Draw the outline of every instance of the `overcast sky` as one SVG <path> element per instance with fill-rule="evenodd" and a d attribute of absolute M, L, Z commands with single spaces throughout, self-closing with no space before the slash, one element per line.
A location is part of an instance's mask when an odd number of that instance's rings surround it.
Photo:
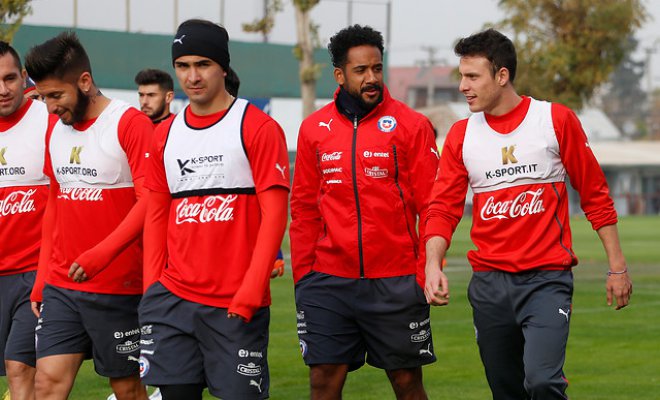
<path fill-rule="evenodd" d="M 390 25 L 388 30 L 386 0 L 322 0 L 312 13 L 312 18 L 319 26 L 320 37 L 324 45 L 327 39 L 350 22 L 370 25 L 384 33 L 389 46 L 389 62 L 391 66 L 412 65 L 429 57 L 429 48 L 435 49 L 435 59 L 453 65 L 457 63 L 452 48 L 456 39 L 478 31 L 487 23 L 499 21 L 503 15 L 497 6 L 497 0 L 391 0 Z M 223 23 L 227 27 L 231 40 L 256 41 L 262 40 L 260 35 L 244 33 L 241 28 L 242 23 L 251 21 L 261 16 L 263 11 L 263 0 L 36 0 L 32 0 L 33 15 L 26 17 L 25 23 L 30 24 L 70 27 L 74 25 L 74 4 L 77 4 L 77 26 L 81 28 L 117 30 L 127 30 L 127 23 L 133 32 L 173 34 L 177 23 L 189 18 L 200 17 Z M 653 18 L 637 33 L 643 49 L 656 45 L 656 53 L 652 56 L 653 80 L 654 87 L 660 86 L 660 0 L 645 0 L 644 4 Z M 291 0 L 283 0 L 286 9 L 277 16 L 275 27 L 269 38 L 270 42 L 291 44 L 295 42 L 295 24 Z M 352 3 L 352 14 L 349 10 L 348 3 Z M 127 18 L 127 4 L 131 5 Z M 224 14 L 220 11 L 224 3 Z M 641 51 L 638 57 L 644 57 Z"/>

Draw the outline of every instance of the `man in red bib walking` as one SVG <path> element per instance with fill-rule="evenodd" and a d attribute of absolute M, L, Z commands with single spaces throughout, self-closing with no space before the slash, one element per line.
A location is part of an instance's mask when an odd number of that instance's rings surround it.
<path fill-rule="evenodd" d="M 48 177 L 43 173 L 45 138 L 49 123 L 53 124 L 57 118 L 49 118 L 46 107 L 43 103 L 23 97 L 27 77 L 17 53 L 8 43 L 0 41 L 0 243 L 0 343 L 0 352 L 3 356 L 0 373 L 7 376 L 11 398 L 15 400 L 34 399 L 34 380 L 36 360 L 34 334 L 38 318 L 31 312 L 29 298 L 35 278 L 39 256 L 42 220 L 48 196 Z"/>
<path fill-rule="evenodd" d="M 439 264 L 450 243 L 451 237 L 462 215 L 468 184 L 474 193 L 471 238 L 477 249 L 468 252 L 468 259 L 474 271 L 468 290 L 481 358 L 494 399 L 566 399 L 567 382 L 563 370 L 572 306 L 573 278 L 571 270 L 578 262 L 572 248 L 568 209 L 566 176 L 580 195 L 582 208 L 604 246 L 609 262 L 606 285 L 608 305 L 615 300 L 617 310 L 627 305 L 633 289 L 618 239 L 617 218 L 604 176 L 589 146 L 586 136 L 576 115 L 565 106 L 518 95 L 513 85 L 517 65 L 515 48 L 509 38 L 494 30 L 490 29 L 459 41 L 454 50 L 460 57 L 460 90 L 465 96 L 473 116 L 454 124 L 447 135 L 433 192 L 426 228 L 427 251 L 425 295 L 431 305 L 446 305 L 449 300 L 448 282 Z"/>
<path fill-rule="evenodd" d="M 138 365 L 140 332 L 136 310 L 142 293 L 142 248 L 138 238 L 143 226 L 146 204 L 141 196 L 145 162 L 154 130 L 149 119 L 138 110 L 125 103 L 105 97 L 94 84 L 89 57 L 75 34 L 66 32 L 30 49 L 26 57 L 26 66 L 50 112 L 59 116 L 59 121 L 47 132 L 44 170 L 50 179 L 50 190 L 44 219 L 43 236 L 37 279 L 31 296 L 35 313 L 41 316 L 36 330 L 37 346 L 36 398 L 41 399 L 64 399 L 68 397 L 78 370 L 84 358 L 93 358 L 96 372 L 108 379 L 118 399 L 145 399 L 146 393 L 139 380 Z"/>
<path fill-rule="evenodd" d="M 269 279 L 286 224 L 289 183 L 288 158 L 283 131 L 274 120 L 244 99 L 234 97 L 228 92 L 226 80 L 230 63 L 227 30 L 206 20 L 189 20 L 180 25 L 172 43 L 172 59 L 177 78 L 191 103 L 172 120 L 159 125 L 146 187 L 150 190 L 145 230 L 145 293 L 140 306 L 142 333 L 141 365 L 143 382 L 160 388 L 163 399 L 201 399 L 203 388 L 207 385 L 211 394 L 226 399 L 261 399 L 269 397 L 269 376 L 267 356 L 270 295 Z"/>

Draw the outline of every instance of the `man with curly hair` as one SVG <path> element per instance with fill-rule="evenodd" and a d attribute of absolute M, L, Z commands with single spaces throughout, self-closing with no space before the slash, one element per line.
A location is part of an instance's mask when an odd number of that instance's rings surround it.
<path fill-rule="evenodd" d="M 290 228 L 293 273 L 295 282 L 298 333 L 304 362 L 310 367 L 311 399 L 339 399 L 348 373 L 366 363 L 385 370 L 398 399 L 427 399 L 422 380 L 422 365 L 435 362 L 430 326 L 429 309 L 422 292 L 424 255 L 416 227 L 417 221 L 425 219 L 428 199 L 436 172 L 438 160 L 432 125 L 428 119 L 391 97 L 383 81 L 383 37 L 370 27 L 356 25 L 343 29 L 330 39 L 329 49 L 334 67 L 334 77 L 339 85 L 334 101 L 309 116 L 300 127 L 291 204 L 292 220 Z"/>

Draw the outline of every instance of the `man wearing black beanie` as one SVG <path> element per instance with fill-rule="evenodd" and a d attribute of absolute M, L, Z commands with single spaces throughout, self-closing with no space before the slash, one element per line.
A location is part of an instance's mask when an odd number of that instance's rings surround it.
<path fill-rule="evenodd" d="M 205 20 L 188 20 L 180 25 L 172 43 L 172 61 L 180 84 L 191 103 L 172 120 L 159 125 L 151 158 L 152 165 L 146 184 L 150 194 L 144 233 L 145 251 L 145 294 L 139 310 L 142 328 L 141 375 L 145 383 L 160 387 L 164 399 L 201 399 L 203 387 L 208 386 L 211 394 L 223 398 L 263 399 L 269 397 L 269 376 L 267 358 L 270 295 L 268 282 L 274 261 L 285 230 L 289 185 L 288 158 L 284 134 L 277 122 L 243 99 L 237 98 L 228 92 L 231 74 L 227 31 L 222 27 Z"/>

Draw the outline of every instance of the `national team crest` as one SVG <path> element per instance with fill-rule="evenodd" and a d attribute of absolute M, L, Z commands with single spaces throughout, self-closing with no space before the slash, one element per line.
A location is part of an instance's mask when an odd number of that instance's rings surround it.
<path fill-rule="evenodd" d="M 378 129 L 382 131 L 383 132 L 392 132 L 396 127 L 397 123 L 396 119 L 392 116 L 384 116 L 379 119 L 377 125 L 378 123 Z"/>
<path fill-rule="evenodd" d="M 302 354 L 303 358 L 307 355 L 308 350 L 308 346 L 307 344 L 304 340 L 300 339 L 299 342 L 301 354 Z"/>
<path fill-rule="evenodd" d="M 139 370 L 140 378 L 144 378 L 148 373 L 150 368 L 150 364 L 148 360 L 143 356 L 139 356 Z"/>

